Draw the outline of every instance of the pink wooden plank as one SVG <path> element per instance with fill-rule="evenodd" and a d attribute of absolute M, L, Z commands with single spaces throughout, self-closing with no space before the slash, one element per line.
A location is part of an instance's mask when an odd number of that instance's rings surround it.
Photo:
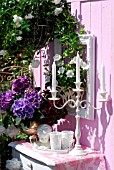
<path fill-rule="evenodd" d="M 113 143 L 114 139 L 114 112 L 113 108 L 114 102 L 114 0 L 110 0 L 109 3 L 110 3 L 110 7 L 107 12 L 107 15 L 109 15 L 104 17 L 108 17 L 108 19 L 112 21 L 108 22 L 110 21 L 106 21 L 106 28 L 107 28 L 109 24 L 110 30 L 111 31 L 105 30 L 107 31 L 106 33 L 108 37 L 108 39 L 111 38 L 111 43 L 110 40 L 105 39 L 105 40 L 107 43 L 107 50 L 110 51 L 109 54 L 108 53 L 106 57 L 105 55 L 105 61 L 107 64 L 106 76 L 108 75 L 110 78 L 110 83 L 109 81 L 105 82 L 108 84 L 106 85 L 110 87 L 110 94 L 112 99 L 107 106 L 111 109 L 110 112 L 108 108 L 108 113 L 106 118 L 109 120 L 109 123 L 107 127 L 106 134 L 105 142 L 106 150 L 105 149 L 107 164 L 107 170 L 113 170 L 114 168 L 114 159 L 113 155 L 114 151 L 114 147 Z M 110 146 L 110 149 L 107 147 Z M 110 43 L 110 48 L 109 46 Z"/>
<path fill-rule="evenodd" d="M 71 2 L 71 11 L 72 15 L 77 17 L 79 20 L 80 16 L 80 2 Z"/>
<path fill-rule="evenodd" d="M 91 12 L 90 8 L 91 10 L 90 2 L 81 2 L 80 5 L 80 13 L 82 17 L 82 24 L 86 25 L 85 26 L 85 30 L 86 32 L 90 32 L 90 26 L 91 21 L 91 17 L 90 13 L 91 15 L 90 10 Z"/>
<path fill-rule="evenodd" d="M 101 22 L 102 26 L 102 46 L 101 50 L 102 50 L 101 60 L 105 65 L 105 69 L 109 71 L 107 72 L 106 73 L 106 88 L 107 92 L 110 92 L 110 85 L 109 87 L 110 80 L 110 76 L 111 70 L 110 72 L 110 67 L 111 61 L 110 63 L 111 49 L 111 12 L 110 8 L 111 10 L 111 5 L 110 1 L 102 1 L 102 24 Z"/>
<path fill-rule="evenodd" d="M 96 60 L 95 58 L 96 62 L 96 69 L 95 67 L 96 71 L 96 93 L 100 87 L 100 73 L 99 75 L 100 71 L 101 64 L 102 48 L 102 24 L 101 26 L 102 20 L 102 15 L 101 13 L 102 9 L 101 11 L 102 2 L 100 1 L 96 2 L 98 1 L 93 1 L 95 2 L 91 2 L 91 26 L 90 24 L 91 33 L 95 34 L 96 38 Z M 98 97 L 99 99 L 99 96 Z"/>
<path fill-rule="evenodd" d="M 88 0 L 67 0 L 67 2 L 72 2 L 70 3 L 75 2 L 83 2 Z"/>

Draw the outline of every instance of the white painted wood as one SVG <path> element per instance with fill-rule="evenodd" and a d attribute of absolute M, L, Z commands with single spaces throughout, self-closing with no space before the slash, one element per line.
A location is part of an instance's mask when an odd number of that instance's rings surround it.
<path fill-rule="evenodd" d="M 24 154 L 20 151 L 19 151 L 14 148 L 12 148 L 12 154 L 13 158 L 16 158 L 21 161 L 22 165 L 22 166 L 21 170 L 54 170 L 55 168 L 55 166 L 51 166 L 44 163 L 43 164 L 43 160 L 41 161 L 37 161 L 39 160 L 33 159 L 31 156 L 33 155 L 29 156 Z M 20 148 L 22 147 L 21 145 Z"/>
<path fill-rule="evenodd" d="M 84 35 L 80 35 L 80 40 L 82 44 L 86 46 L 86 61 L 89 66 L 89 69 L 87 71 L 87 84 L 86 101 L 86 108 L 80 108 L 80 111 L 81 117 L 92 120 L 94 119 L 94 100 L 95 94 L 94 96 L 95 90 L 95 36 L 92 34 L 82 34 Z M 60 87 L 58 90 L 59 90 L 59 94 L 62 98 L 63 102 L 64 103 L 68 101 L 68 99 L 74 99 L 75 97 L 74 91 L 73 90 L 69 88 L 68 91 L 61 95 L 61 90 L 62 92 L 64 91 L 63 88 Z M 69 113 L 70 114 L 76 115 L 76 112 L 75 108 L 70 108 Z M 80 98 L 80 103 L 83 99 L 83 94 L 84 94 L 82 91 Z"/>
<path fill-rule="evenodd" d="M 92 34 L 87 34 L 83 35 L 80 35 L 80 39 L 82 43 L 83 44 L 87 46 L 87 54 L 86 58 L 87 62 L 89 65 L 89 70 L 87 72 L 87 85 L 88 89 L 87 90 L 86 97 L 87 103 L 89 102 L 90 104 L 87 104 L 87 105 L 86 109 L 81 109 L 81 117 L 92 120 L 94 119 L 94 110 L 92 106 L 94 106 L 95 89 L 95 36 Z"/>

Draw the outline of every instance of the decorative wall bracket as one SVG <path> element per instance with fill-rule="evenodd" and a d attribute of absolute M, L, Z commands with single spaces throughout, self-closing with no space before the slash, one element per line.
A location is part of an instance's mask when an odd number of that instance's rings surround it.
<path fill-rule="evenodd" d="M 93 120 L 94 118 L 94 110 L 92 106 L 94 106 L 95 90 L 95 36 L 92 34 L 83 34 L 85 35 L 80 35 L 80 40 L 82 44 L 86 46 L 86 61 L 89 66 L 89 68 L 87 72 L 87 86 L 86 99 L 87 103 L 91 103 L 91 105 L 87 104 L 87 107 L 86 108 L 82 108 L 80 112 L 81 112 L 81 117 L 83 117 L 87 119 Z"/>
<path fill-rule="evenodd" d="M 89 101 L 87 102 L 92 104 L 91 105 L 94 105 L 94 97 L 95 81 L 95 36 L 92 34 L 82 34 L 84 35 L 80 35 L 80 40 L 82 44 L 83 46 L 84 44 L 85 50 L 84 57 L 86 61 L 89 66 L 89 69 L 87 71 L 87 78 L 86 76 L 87 84 L 87 90 L 88 91 L 84 92 L 85 90 L 81 92 L 81 97 L 80 95 L 81 100 L 85 99 L 82 97 L 85 96 L 86 101 Z M 57 87 L 58 93 L 61 98 L 62 98 L 64 104 L 67 100 L 71 99 L 76 100 L 76 98 L 75 93 L 71 87 L 65 92 L 64 93 L 64 89 L 61 87 Z M 81 117 L 92 120 L 94 119 L 94 109 L 88 104 L 86 102 L 86 107 L 81 108 Z M 70 114 L 74 114 L 75 116 L 75 109 L 69 109 L 69 107 L 68 106 L 69 112 Z"/>
<path fill-rule="evenodd" d="M 0 85 L 1 83 L 0 88 L 0 92 L 2 92 L 8 90 L 11 86 L 12 81 L 18 77 L 19 76 L 30 75 L 31 79 L 32 81 L 32 74 L 33 73 L 29 74 L 29 72 L 28 68 L 20 66 L 9 66 L 7 67 L 2 68 L 4 69 L 0 69 Z"/>

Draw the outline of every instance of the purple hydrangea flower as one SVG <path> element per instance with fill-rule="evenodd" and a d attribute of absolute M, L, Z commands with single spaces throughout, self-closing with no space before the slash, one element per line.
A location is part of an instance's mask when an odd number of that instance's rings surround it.
<path fill-rule="evenodd" d="M 14 95 L 12 91 L 9 90 L 0 94 L 0 110 L 4 110 L 5 111 L 9 109 L 10 109 L 11 106 L 14 100 Z"/>
<path fill-rule="evenodd" d="M 30 86 L 30 79 L 26 76 L 21 76 L 23 77 L 18 77 L 17 79 L 13 81 L 12 86 L 12 91 L 17 94 L 21 94 L 25 92 L 24 91 Z"/>
<path fill-rule="evenodd" d="M 15 101 L 12 108 L 13 110 L 14 115 L 19 118 L 23 119 L 28 118 L 32 118 L 33 117 L 34 109 L 32 105 L 32 103 L 27 100 L 23 98 L 19 98 L 21 99 L 15 100 Z"/>
<path fill-rule="evenodd" d="M 31 103 L 33 107 L 34 108 L 38 108 L 36 109 L 40 108 L 41 101 L 42 99 L 41 95 L 37 92 L 38 91 L 31 87 L 27 89 L 26 90 L 24 95 L 25 99 L 27 99 L 30 103 L 31 101 Z"/>

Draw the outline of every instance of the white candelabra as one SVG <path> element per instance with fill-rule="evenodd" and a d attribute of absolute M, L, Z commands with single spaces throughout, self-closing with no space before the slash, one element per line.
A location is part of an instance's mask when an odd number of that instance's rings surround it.
<path fill-rule="evenodd" d="M 91 103 L 86 100 L 84 100 L 80 101 L 80 96 L 83 89 L 80 88 L 81 83 L 80 80 L 80 59 L 79 55 L 77 55 L 76 60 L 76 82 L 73 82 L 76 84 L 76 88 L 72 90 L 75 91 L 77 93 L 76 100 L 70 99 L 64 103 L 62 107 L 57 107 L 55 103 L 56 100 L 58 100 L 60 99 L 56 97 L 57 92 L 56 89 L 56 66 L 55 61 L 53 62 L 52 67 L 52 88 L 51 95 L 52 93 L 52 98 L 49 98 L 49 100 L 52 100 L 55 108 L 59 109 L 63 109 L 69 102 L 71 108 L 76 108 L 76 116 L 75 114 L 76 122 L 76 126 L 75 133 L 76 143 L 74 149 L 71 151 L 69 152 L 73 155 L 85 155 L 86 153 L 82 148 L 80 142 L 81 133 L 80 124 L 80 109 L 82 108 L 86 108 L 86 104 L 85 106 L 82 106 L 82 103 L 87 103 L 91 105 Z M 101 97 L 100 102 L 106 102 L 107 100 L 106 96 L 105 83 L 105 68 L 103 64 L 101 67 L 101 93 L 100 91 Z M 98 110 L 102 108 L 103 107 L 98 108 L 91 106 L 92 107 L 96 110 Z"/>

